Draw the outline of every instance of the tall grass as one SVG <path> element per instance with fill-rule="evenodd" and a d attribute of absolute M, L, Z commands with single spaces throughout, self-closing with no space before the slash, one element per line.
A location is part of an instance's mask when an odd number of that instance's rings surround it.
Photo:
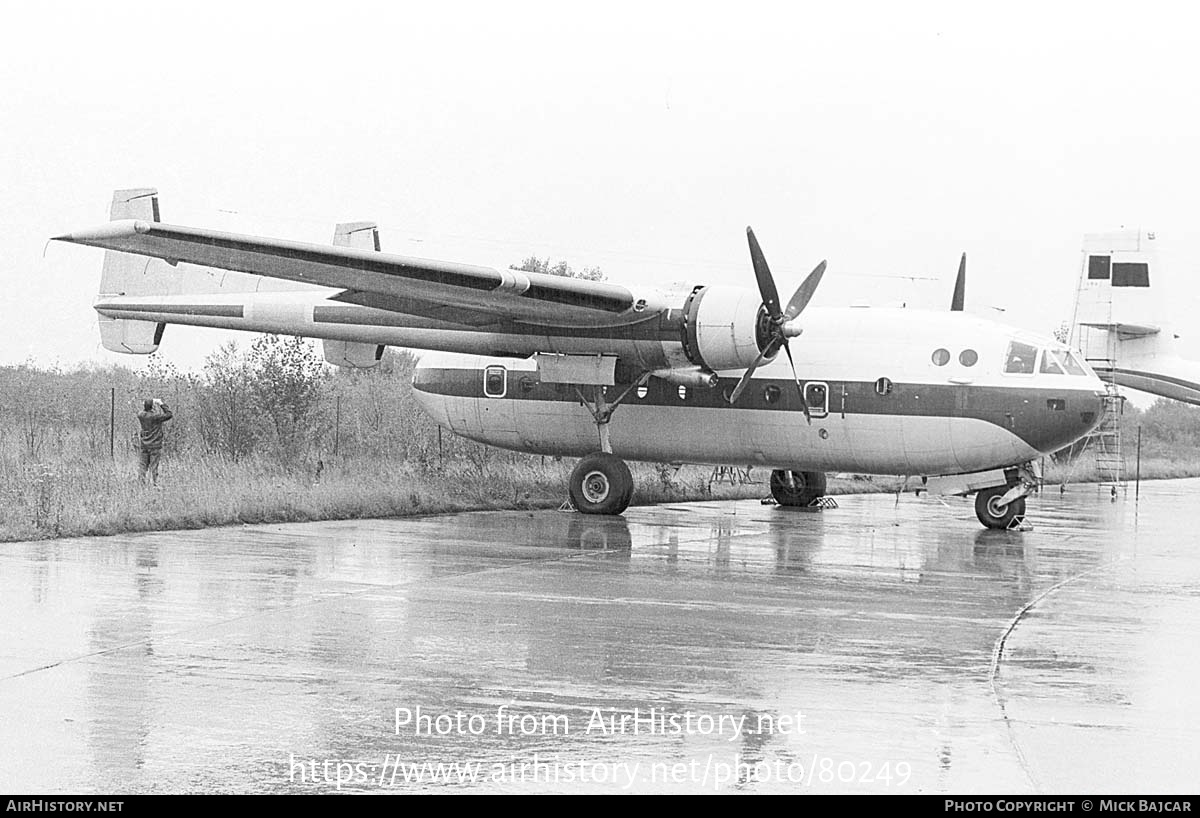
<path fill-rule="evenodd" d="M 0 506 L 0 540 L 18 540 L 137 531 L 183 529 L 218 525 L 397 516 L 480 509 L 555 508 L 566 499 L 565 486 L 573 461 L 490 463 L 481 470 L 460 463 L 443 469 L 427 469 L 410 463 L 357 459 L 315 469 L 286 468 L 264 459 L 232 461 L 219 456 L 165 456 L 157 485 L 141 482 L 132 459 L 58 460 L 4 468 L 0 488 L 5 502 Z M 766 492 L 762 485 L 708 485 L 709 470 L 691 466 L 668 474 L 648 464 L 634 464 L 636 504 L 690 499 L 752 497 Z"/>

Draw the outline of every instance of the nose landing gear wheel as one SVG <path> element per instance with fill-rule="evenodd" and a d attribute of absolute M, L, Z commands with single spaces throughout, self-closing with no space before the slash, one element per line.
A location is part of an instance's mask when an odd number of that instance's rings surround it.
<path fill-rule="evenodd" d="M 633 480 L 629 467 L 619 458 L 609 453 L 597 452 L 583 457 L 573 470 L 569 479 L 569 494 L 575 508 L 582 513 L 615 515 L 623 512 L 629 505 L 633 492 Z"/>
<path fill-rule="evenodd" d="M 1009 486 L 998 486 L 980 491 L 975 496 L 975 509 L 978 519 L 985 527 L 995 529 L 1008 529 L 1016 518 L 1024 517 L 1026 509 L 1026 501 L 1024 496 L 1010 502 L 1007 506 L 1000 506 L 999 501 L 1008 490 Z"/>

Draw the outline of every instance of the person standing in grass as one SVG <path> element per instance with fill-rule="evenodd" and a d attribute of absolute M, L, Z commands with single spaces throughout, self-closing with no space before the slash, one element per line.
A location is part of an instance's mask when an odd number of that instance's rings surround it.
<path fill-rule="evenodd" d="M 140 476 L 143 482 L 148 471 L 154 484 L 157 484 L 160 460 L 164 437 L 162 425 L 173 417 L 168 407 L 159 399 L 145 399 L 143 410 L 136 415 L 140 426 Z"/>

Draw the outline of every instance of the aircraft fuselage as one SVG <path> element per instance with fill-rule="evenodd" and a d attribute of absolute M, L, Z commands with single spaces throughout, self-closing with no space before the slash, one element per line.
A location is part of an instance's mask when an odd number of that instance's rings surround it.
<path fill-rule="evenodd" d="M 1010 344 L 1015 340 L 1039 351 L 1064 349 L 1061 344 L 957 313 L 927 313 L 911 310 L 813 308 L 806 318 L 804 335 L 794 344 L 797 368 L 813 421 L 807 423 L 800 402 L 800 395 L 782 355 L 758 371 L 750 387 L 733 406 L 726 399 L 741 373 L 724 373 L 714 388 L 681 386 L 656 377 L 632 388 L 611 417 L 610 436 L 613 454 L 631 460 L 725 464 L 889 474 L 935 475 L 977 472 L 1028 461 L 1068 445 L 1092 429 L 1099 422 L 1103 384 L 1090 372 L 1073 375 L 1042 372 L 1040 358 L 1029 363 L 1030 372 L 1008 372 Z M 533 360 L 425 353 L 413 381 L 419 403 L 437 420 L 460 435 L 518 451 L 576 456 L 597 450 L 597 429 L 582 394 L 569 384 L 541 383 Z M 605 387 L 608 400 L 615 400 L 627 387 L 621 384 Z"/>

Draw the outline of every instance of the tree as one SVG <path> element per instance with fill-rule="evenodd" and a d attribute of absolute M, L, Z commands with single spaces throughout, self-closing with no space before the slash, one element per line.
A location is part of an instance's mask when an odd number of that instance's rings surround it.
<path fill-rule="evenodd" d="M 203 438 L 209 450 L 221 452 L 236 461 L 252 453 L 259 434 L 255 421 L 256 414 L 254 402 L 253 374 L 246 356 L 240 352 L 236 342 L 230 341 L 206 358 L 204 368 L 204 389 L 200 398 L 201 409 L 200 420 Z"/>
<path fill-rule="evenodd" d="M 248 356 L 248 363 L 252 373 L 252 391 L 257 407 L 271 419 L 280 447 L 280 459 L 289 463 L 304 454 L 310 444 L 318 444 L 325 430 L 321 408 L 321 401 L 325 383 L 325 367 L 323 359 L 306 339 L 295 337 L 284 339 L 276 335 L 264 335 L 253 341 Z"/>
<path fill-rule="evenodd" d="M 534 254 L 525 259 L 518 265 L 510 265 L 510 269 L 526 272 L 533 272 L 592 281 L 605 281 L 606 277 L 599 267 L 587 267 L 577 271 L 565 262 L 565 260 L 552 264 L 549 256 L 545 259 L 540 259 Z"/>

